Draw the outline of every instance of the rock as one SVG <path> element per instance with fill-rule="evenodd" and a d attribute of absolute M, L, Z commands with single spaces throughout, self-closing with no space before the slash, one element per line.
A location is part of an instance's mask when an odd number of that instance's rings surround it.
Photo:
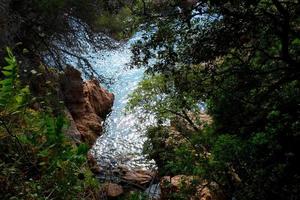
<path fill-rule="evenodd" d="M 161 197 L 161 194 L 160 187 L 158 183 L 154 183 L 156 184 L 152 184 L 144 191 L 147 195 L 148 193 L 149 199 L 154 200 L 161 200 L 160 195 Z"/>
<path fill-rule="evenodd" d="M 195 198 L 192 199 L 207 200 L 212 200 L 217 198 L 213 198 L 213 196 L 209 188 L 207 187 L 200 187 L 197 189 L 197 193 Z"/>
<path fill-rule="evenodd" d="M 68 136 L 72 138 L 74 142 L 79 144 L 81 141 L 81 134 L 77 128 L 75 121 L 74 121 L 72 116 L 70 112 L 66 108 L 65 113 L 65 114 L 68 119 L 70 123 L 70 124 L 66 133 Z"/>
<path fill-rule="evenodd" d="M 155 177 L 155 173 L 147 170 L 130 170 L 126 168 L 122 167 L 121 169 L 120 167 L 121 173 L 121 178 L 127 182 L 135 184 L 141 186 L 143 186 L 150 183 Z"/>
<path fill-rule="evenodd" d="M 87 157 L 89 167 L 94 174 L 98 174 L 102 172 L 103 170 L 98 164 L 95 158 L 94 157 L 91 152 L 88 152 Z"/>
<path fill-rule="evenodd" d="M 222 200 L 226 199 L 224 194 L 222 192 L 218 185 L 219 184 L 213 183 L 215 182 L 208 183 L 207 181 L 203 181 L 202 183 L 197 186 L 197 191 L 195 195 L 191 200 Z"/>
<path fill-rule="evenodd" d="M 117 197 L 123 194 L 124 192 L 123 187 L 117 184 L 113 183 L 108 183 L 106 186 L 105 191 L 106 189 L 106 195 L 109 197 Z"/>
<path fill-rule="evenodd" d="M 207 181 L 199 179 L 198 177 L 182 175 L 177 175 L 173 177 L 168 176 L 162 177 L 160 182 L 161 192 L 161 198 L 164 199 L 168 199 L 169 195 L 172 193 L 180 193 L 183 187 L 185 189 L 191 187 L 195 188 L 196 193 L 192 194 L 189 195 L 191 195 L 190 200 L 221 200 L 225 199 L 224 195 L 221 193 L 220 189 L 216 183 L 208 183 Z M 198 183 L 195 185 L 193 184 Z"/>
<path fill-rule="evenodd" d="M 99 82 L 96 80 L 90 80 L 85 82 L 84 81 L 84 86 L 83 88 L 84 94 L 87 99 L 91 105 L 94 112 L 99 116 L 103 118 L 105 118 L 107 114 L 111 111 L 111 108 L 113 104 L 114 96 L 112 93 L 110 93 L 99 85 Z"/>
<path fill-rule="evenodd" d="M 81 77 L 81 73 L 77 70 L 71 67 L 67 67 L 64 74 L 61 78 L 61 89 L 64 99 L 65 104 L 71 115 L 76 125 L 77 129 L 80 133 L 81 141 L 85 142 L 90 145 L 93 145 L 97 137 L 101 134 L 103 122 L 106 116 L 111 110 L 112 104 L 113 106 L 114 95 L 101 87 L 98 81 L 96 80 L 83 81 Z"/>
<path fill-rule="evenodd" d="M 133 171 L 128 171 L 122 178 L 127 181 L 136 183 L 140 185 L 144 185 L 151 182 L 151 181 L 154 177 L 146 172 L 145 170 L 145 172 L 139 171 L 141 172 Z"/>
<path fill-rule="evenodd" d="M 191 180 L 192 182 L 193 178 L 188 176 L 182 175 L 177 175 L 173 177 L 167 176 L 161 178 L 160 185 L 162 193 L 162 196 L 166 197 L 168 196 L 164 196 L 170 194 L 170 192 L 180 192 L 181 186 L 183 185 L 187 187 L 191 185 Z"/>

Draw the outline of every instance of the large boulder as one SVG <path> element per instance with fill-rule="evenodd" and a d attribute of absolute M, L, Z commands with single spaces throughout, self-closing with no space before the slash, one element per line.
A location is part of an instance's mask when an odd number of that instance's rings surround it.
<path fill-rule="evenodd" d="M 76 125 L 77 129 L 80 133 L 80 140 L 90 145 L 93 145 L 97 137 L 101 135 L 102 129 L 102 125 L 104 120 L 106 116 L 111 110 L 112 104 L 113 106 L 114 95 L 103 88 L 102 88 L 97 80 L 92 80 L 84 81 L 81 77 L 81 73 L 77 70 L 71 67 L 67 67 L 64 74 L 61 79 L 61 89 L 64 99 L 65 104 L 72 117 L 72 118 Z"/>

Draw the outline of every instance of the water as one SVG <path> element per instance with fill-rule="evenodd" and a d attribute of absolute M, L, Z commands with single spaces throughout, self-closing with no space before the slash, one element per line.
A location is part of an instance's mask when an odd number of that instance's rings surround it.
<path fill-rule="evenodd" d="M 142 152 L 143 145 L 146 139 L 145 134 L 145 128 L 136 126 L 138 117 L 142 114 L 137 110 L 132 113 L 125 113 L 125 108 L 128 102 L 128 97 L 134 90 L 142 79 L 145 69 L 141 68 L 137 69 L 129 69 L 128 64 L 131 58 L 130 45 L 138 38 L 138 34 L 132 39 L 118 48 L 118 49 L 102 51 L 100 55 L 96 54 L 93 57 L 92 63 L 98 73 L 112 80 L 112 84 L 110 84 L 108 88 L 110 92 L 114 93 L 115 97 L 114 105 L 111 113 L 106 120 L 103 135 L 98 138 L 91 151 L 101 167 L 111 169 L 120 166 L 124 166 L 130 169 L 143 169 L 152 170 L 155 166 L 154 160 L 147 160 L 145 156 Z"/>

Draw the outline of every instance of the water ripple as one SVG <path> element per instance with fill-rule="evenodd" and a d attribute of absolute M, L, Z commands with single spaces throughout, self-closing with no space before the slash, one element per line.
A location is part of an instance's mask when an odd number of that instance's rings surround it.
<path fill-rule="evenodd" d="M 137 109 L 135 113 L 125 114 L 125 108 L 128 102 L 128 95 L 132 93 L 142 79 L 145 70 L 141 68 L 139 69 L 129 69 L 126 67 L 129 62 L 131 57 L 130 46 L 131 40 L 128 43 L 116 50 L 106 51 L 94 56 L 93 64 L 98 72 L 104 76 L 115 80 L 113 84 L 109 86 L 109 90 L 115 94 L 115 99 L 111 114 L 110 114 L 105 123 L 105 130 L 102 136 L 98 138 L 92 149 L 92 153 L 93 153 L 100 166 L 112 168 L 119 166 L 125 166 L 132 169 L 151 169 L 155 167 L 155 164 L 153 160 L 147 160 L 145 156 L 142 152 L 143 145 L 146 139 L 144 135 L 145 129 L 143 128 L 137 128 L 136 124 L 140 113 Z M 131 39 L 136 41 L 136 38 Z"/>

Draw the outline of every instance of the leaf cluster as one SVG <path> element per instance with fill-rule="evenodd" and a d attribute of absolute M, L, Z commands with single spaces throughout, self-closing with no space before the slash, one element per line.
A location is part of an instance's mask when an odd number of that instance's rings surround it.
<path fill-rule="evenodd" d="M 269 0 L 246 1 L 159 1 L 160 7 L 167 7 L 164 11 L 148 6 L 150 10 L 145 17 L 145 21 L 149 20 L 148 28 L 153 30 L 152 34 L 147 34 L 133 46 L 133 64 L 148 67 L 148 76 L 133 96 L 132 105 L 141 106 L 155 114 L 158 119 L 163 119 L 164 128 L 149 129 L 149 149 L 155 159 L 159 161 L 162 172 L 166 173 L 173 169 L 177 173 L 192 173 L 186 171 L 184 165 L 188 163 L 196 168 L 200 166 L 193 174 L 200 172 L 203 177 L 212 182 L 217 183 L 228 199 L 299 199 L 299 165 L 297 161 L 299 157 L 299 102 L 299 33 L 299 2 L 292 0 L 287 1 Z M 196 122 L 199 117 L 190 117 L 199 103 L 212 118 L 212 123 L 202 130 Z M 165 148 L 166 137 L 174 127 L 186 139 L 186 146 L 174 144 L 172 148 Z M 189 125 L 178 130 L 176 116 L 199 127 L 190 131 Z M 203 156 L 190 159 L 197 155 Z M 169 121 L 170 126 L 164 124 Z"/>
<path fill-rule="evenodd" d="M 32 98 L 27 87 L 21 87 L 18 77 L 18 67 L 16 59 L 8 48 L 8 55 L 6 58 L 7 66 L 1 68 L 4 77 L 1 81 L 0 90 L 0 158 L 1 162 L 0 167 L 0 199 L 93 199 L 97 198 L 99 186 L 97 181 L 88 168 L 86 157 L 88 149 L 87 145 L 83 144 L 76 146 L 70 139 L 65 136 L 65 132 L 68 127 L 68 123 L 63 115 L 55 116 L 49 109 L 45 110 L 34 110 L 29 107 Z"/>

